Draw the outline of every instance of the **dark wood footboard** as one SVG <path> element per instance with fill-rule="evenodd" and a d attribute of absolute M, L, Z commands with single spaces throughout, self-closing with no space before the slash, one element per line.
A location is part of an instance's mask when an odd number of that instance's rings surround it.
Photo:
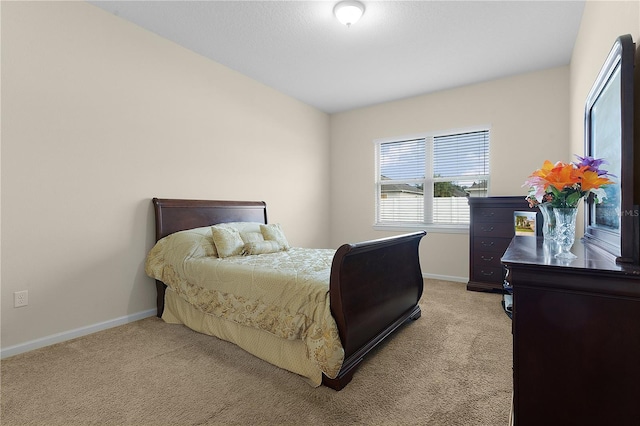
<path fill-rule="evenodd" d="M 337 324 L 345 354 L 345 359 L 339 375 L 334 379 L 323 377 L 323 384 L 337 390 L 342 389 L 350 380 L 364 356 L 405 322 L 419 318 L 421 313 L 418 303 L 423 291 L 423 279 L 419 262 L 418 249 L 419 243 L 426 232 L 422 231 L 411 234 L 354 244 L 345 244 L 338 249 L 333 260 L 330 282 L 330 296 L 331 310 Z"/>

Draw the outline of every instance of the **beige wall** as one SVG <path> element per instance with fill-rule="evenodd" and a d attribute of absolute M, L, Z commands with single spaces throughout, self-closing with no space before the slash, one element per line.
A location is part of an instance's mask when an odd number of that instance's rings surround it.
<path fill-rule="evenodd" d="M 326 247 L 329 243 L 329 116 L 83 2 L 2 2 L 2 281 L 1 296 L 2 348 L 154 309 L 155 287 L 143 270 L 144 257 L 154 241 L 151 197 L 266 200 L 270 221 L 282 223 L 292 245 Z M 28 289 L 29 306 L 13 309 L 13 292 Z"/>
<path fill-rule="evenodd" d="M 565 158 L 569 139 L 569 71 L 567 66 L 483 83 L 333 115 L 331 121 L 331 149 L 332 179 L 331 194 L 333 243 L 387 236 L 386 232 L 373 230 L 375 210 L 375 172 L 373 139 L 486 125 L 491 128 L 490 163 L 491 177 L 490 194 L 495 196 L 514 195 L 526 196 L 526 192 L 521 186 L 527 176 L 547 159 Z M 421 243 L 421 262 L 424 274 L 466 281 L 468 275 L 468 233 L 450 234 L 430 232 Z"/>

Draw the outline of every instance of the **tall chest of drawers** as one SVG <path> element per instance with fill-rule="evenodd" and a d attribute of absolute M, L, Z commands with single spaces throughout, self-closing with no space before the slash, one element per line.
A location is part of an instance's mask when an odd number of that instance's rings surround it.
<path fill-rule="evenodd" d="M 476 291 L 502 291 L 505 272 L 500 260 L 515 234 L 514 211 L 530 211 L 537 212 L 538 209 L 530 208 L 523 196 L 504 196 L 502 197 L 473 197 L 468 199 L 470 210 L 469 247 L 470 251 L 469 260 L 469 280 L 466 289 Z M 538 211 L 537 216 L 537 225 L 539 233 L 542 217 Z"/>

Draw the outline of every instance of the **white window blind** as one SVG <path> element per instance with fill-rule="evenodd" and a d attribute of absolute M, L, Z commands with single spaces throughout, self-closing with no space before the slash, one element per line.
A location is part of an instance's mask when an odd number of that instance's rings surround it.
<path fill-rule="evenodd" d="M 427 135 L 423 137 L 377 142 L 377 163 L 376 224 L 469 224 L 469 216 L 468 197 L 487 196 L 489 177 L 489 130 L 439 135 Z"/>
<path fill-rule="evenodd" d="M 380 221 L 387 222 L 424 222 L 424 197 L 425 165 L 426 161 L 425 150 L 425 138 L 380 144 L 380 166 L 379 187 L 380 191 L 379 214 Z"/>

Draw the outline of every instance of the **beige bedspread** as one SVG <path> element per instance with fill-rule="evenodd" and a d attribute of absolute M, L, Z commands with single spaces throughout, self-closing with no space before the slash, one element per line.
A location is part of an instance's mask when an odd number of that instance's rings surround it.
<path fill-rule="evenodd" d="M 335 250 L 293 248 L 275 253 L 245 256 L 234 256 L 222 259 L 216 257 L 206 227 L 174 234 L 158 241 L 147 257 L 145 268 L 148 275 L 165 283 L 183 299 L 201 312 L 269 333 L 282 339 L 301 340 L 306 345 L 308 358 L 328 377 L 335 378 L 341 367 L 344 356 L 336 325 L 330 311 L 329 296 L 329 277 L 331 264 Z"/>

